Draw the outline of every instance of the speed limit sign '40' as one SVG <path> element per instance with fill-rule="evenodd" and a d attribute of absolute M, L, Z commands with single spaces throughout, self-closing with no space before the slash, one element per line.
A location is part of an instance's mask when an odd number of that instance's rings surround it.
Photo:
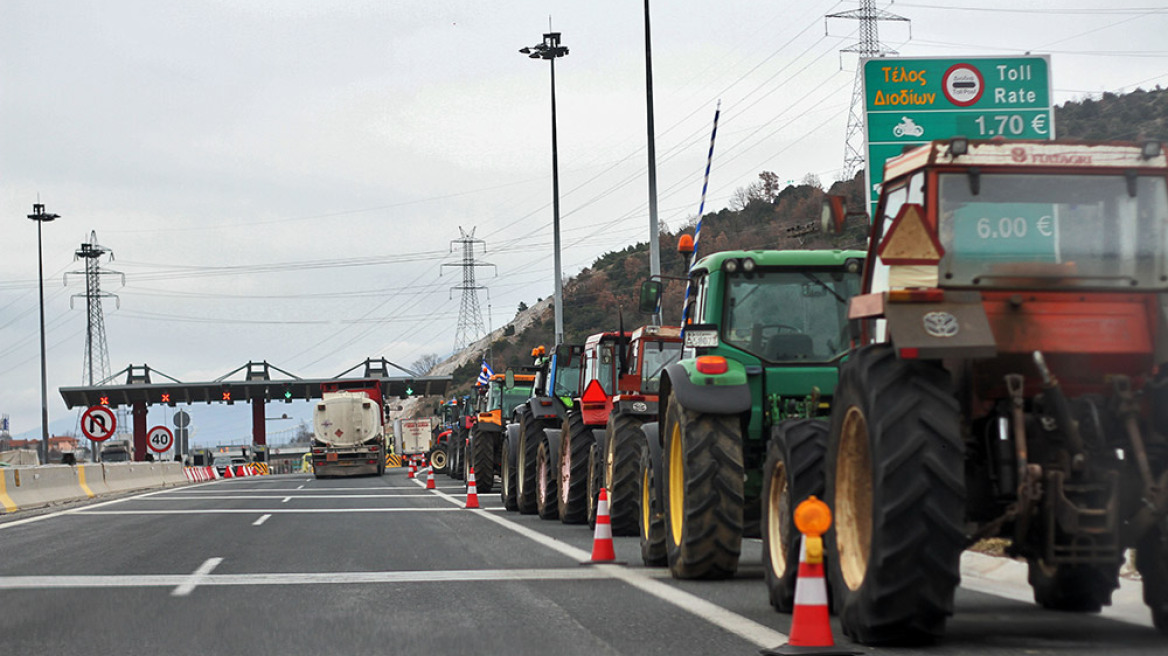
<path fill-rule="evenodd" d="M 167 427 L 161 425 L 151 428 L 148 434 L 147 445 L 151 450 L 157 453 L 161 453 L 170 449 L 174 442 L 173 434 Z"/>

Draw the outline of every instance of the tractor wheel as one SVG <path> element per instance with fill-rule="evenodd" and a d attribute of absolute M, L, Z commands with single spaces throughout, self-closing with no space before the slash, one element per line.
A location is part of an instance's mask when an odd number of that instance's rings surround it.
<path fill-rule="evenodd" d="M 679 579 L 705 579 L 728 578 L 736 572 L 740 554 L 743 530 L 744 476 L 742 440 L 737 416 L 703 414 L 683 409 L 677 397 L 670 394 L 666 419 L 665 447 L 663 451 L 664 477 L 664 508 L 668 562 L 672 575 Z"/>
<path fill-rule="evenodd" d="M 613 536 L 629 536 L 637 534 L 639 495 L 641 491 L 637 477 L 640 457 L 645 438 L 640 428 L 642 423 L 641 418 L 615 413 L 610 416 L 606 429 L 606 436 L 604 460 L 604 485 L 607 489 Z"/>
<path fill-rule="evenodd" d="M 1144 599 L 1151 612 L 1154 625 L 1161 633 L 1168 634 L 1168 520 L 1161 519 L 1157 528 L 1149 531 L 1139 542 L 1136 549 L 1136 566 L 1142 577 Z"/>
<path fill-rule="evenodd" d="M 558 517 L 558 509 L 556 489 L 556 480 L 554 476 L 554 467 L 551 461 L 551 449 L 548 441 L 544 438 L 537 447 L 536 466 L 536 483 L 537 511 L 540 519 L 553 520 Z"/>
<path fill-rule="evenodd" d="M 429 461 L 434 470 L 435 474 L 447 473 L 448 457 L 446 446 L 438 446 L 431 450 L 428 456 Z"/>
<path fill-rule="evenodd" d="M 826 553 L 833 602 L 846 634 L 859 643 L 871 644 L 928 642 L 943 634 L 946 617 L 952 613 L 954 592 L 960 580 L 959 562 L 965 543 L 963 520 L 965 504 L 964 460 L 960 413 L 948 372 L 933 363 L 898 359 L 892 345 L 880 344 L 859 349 L 842 365 L 835 393 L 826 464 L 827 503 L 834 510 L 834 529 L 826 534 Z"/>
<path fill-rule="evenodd" d="M 824 421 L 813 418 L 783 421 L 776 427 L 769 443 L 763 474 L 762 511 L 763 565 L 771 605 L 781 612 L 793 612 L 795 587 L 799 566 L 800 542 L 801 535 L 794 525 L 793 514 L 795 507 L 810 496 L 824 497 L 824 463 L 829 425 Z"/>
<path fill-rule="evenodd" d="M 582 415 L 577 410 L 568 411 L 567 419 L 564 423 L 559 453 L 559 460 L 556 475 L 558 475 L 558 514 L 561 521 L 566 524 L 582 524 L 588 521 L 588 458 L 590 449 L 594 441 L 591 431 L 584 425 Z"/>
<path fill-rule="evenodd" d="M 496 465 L 495 458 L 496 449 L 495 444 L 498 435 L 485 432 L 480 432 L 472 438 L 471 445 L 472 449 L 470 463 L 470 468 L 474 470 L 477 494 L 490 494 L 493 489 Z"/>
<path fill-rule="evenodd" d="M 535 418 L 527 406 L 521 406 L 518 411 L 519 423 L 519 442 L 517 452 L 516 480 L 517 484 L 517 508 L 521 514 L 533 514 L 537 512 L 536 462 L 538 445 L 543 441 L 543 422 Z"/>
<path fill-rule="evenodd" d="M 661 481 L 662 477 L 661 449 L 655 440 L 649 440 L 642 448 L 639 464 L 641 487 L 639 522 L 640 543 L 643 563 L 646 567 L 664 567 L 668 565 L 665 540 L 665 524 L 662 509 Z"/>
<path fill-rule="evenodd" d="M 511 511 L 518 510 L 517 497 L 516 459 L 516 446 L 512 441 L 512 437 L 508 435 L 503 438 L 500 476 L 501 480 L 501 499 L 505 509 Z"/>
<path fill-rule="evenodd" d="M 1118 585 L 1118 562 L 1111 568 L 1088 565 L 1048 565 L 1040 558 L 1030 558 L 1028 562 L 1028 581 L 1032 587 L 1036 603 L 1047 609 L 1070 612 L 1098 613 L 1104 605 L 1110 605 L 1112 592 Z"/>
<path fill-rule="evenodd" d="M 453 459 L 452 478 L 459 480 L 465 480 L 466 443 L 469 433 L 468 429 L 458 428 L 452 435 L 453 440 L 452 449 Z"/>
<path fill-rule="evenodd" d="M 603 464 L 602 447 L 594 441 L 590 448 L 588 458 L 587 520 L 589 528 L 595 528 L 599 499 L 599 492 L 603 485 Z M 609 501 L 609 508 L 611 514 L 611 501 Z"/>

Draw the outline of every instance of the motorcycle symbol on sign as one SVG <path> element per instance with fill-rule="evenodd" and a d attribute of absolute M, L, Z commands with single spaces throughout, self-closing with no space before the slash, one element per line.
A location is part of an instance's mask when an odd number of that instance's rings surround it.
<path fill-rule="evenodd" d="M 924 128 L 918 125 L 911 119 L 907 117 L 902 117 L 902 122 L 896 125 L 893 129 L 893 133 L 896 138 L 907 136 L 914 137 L 921 137 L 924 133 Z"/>

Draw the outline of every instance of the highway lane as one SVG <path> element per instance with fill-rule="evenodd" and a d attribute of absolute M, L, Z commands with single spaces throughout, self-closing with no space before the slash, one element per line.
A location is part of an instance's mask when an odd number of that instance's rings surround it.
<path fill-rule="evenodd" d="M 0 631 L 6 653 L 220 653 L 587 654 L 746 654 L 783 643 L 790 619 L 767 606 L 757 541 L 749 541 L 739 577 L 723 582 L 672 581 L 665 571 L 641 568 L 636 538 L 616 538 L 617 557 L 630 566 L 581 566 L 593 544 L 591 530 L 502 511 L 497 494 L 481 495 L 482 510 L 462 510 L 462 484 L 440 475 L 434 492 L 395 469 L 382 478 L 315 480 L 307 476 L 248 478 L 165 490 L 0 525 Z M 932 654 L 1040 653 L 1087 649 L 1112 653 L 1161 653 L 1166 643 L 1150 628 L 1097 617 L 1050 613 L 1027 603 L 962 589 L 946 641 L 922 651 Z M 919 650 L 882 650 L 878 653 L 923 653 Z"/>

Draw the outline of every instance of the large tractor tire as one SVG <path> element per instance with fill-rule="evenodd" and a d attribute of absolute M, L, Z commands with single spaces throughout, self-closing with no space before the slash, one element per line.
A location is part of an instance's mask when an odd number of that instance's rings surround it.
<path fill-rule="evenodd" d="M 646 567 L 664 567 L 668 565 L 665 537 L 665 522 L 662 507 L 663 496 L 662 489 L 662 465 L 661 448 L 655 434 L 647 439 L 643 446 L 639 461 L 640 497 L 639 530 L 642 561 Z"/>
<path fill-rule="evenodd" d="M 595 528 L 596 519 L 599 508 L 599 492 L 603 485 L 603 463 L 602 446 L 594 441 L 590 448 L 588 458 L 587 520 L 589 528 Z M 611 502 L 607 502 L 611 510 Z"/>
<path fill-rule="evenodd" d="M 583 524 L 588 521 L 589 453 L 594 441 L 591 430 L 585 426 L 580 411 L 570 410 L 562 430 L 557 471 L 558 479 L 558 514 L 560 521 L 566 524 Z"/>
<path fill-rule="evenodd" d="M 469 436 L 469 430 L 461 427 L 452 432 L 452 455 L 453 453 L 451 474 L 453 479 L 460 480 L 465 480 L 465 472 L 467 468 L 465 463 L 467 454 L 466 451 L 467 440 Z"/>
<path fill-rule="evenodd" d="M 544 438 L 537 447 L 536 466 L 536 481 L 537 513 L 541 519 L 553 520 L 558 517 L 559 507 L 557 501 L 557 480 L 555 474 L 555 468 L 554 457 L 549 439 Z"/>
<path fill-rule="evenodd" d="M 679 579 L 716 579 L 732 577 L 737 569 L 743 535 L 744 477 L 743 450 L 738 416 L 704 414 L 684 409 L 672 393 L 668 401 L 663 455 L 664 473 L 664 507 L 667 556 L 672 576 Z"/>
<path fill-rule="evenodd" d="M 794 606 L 795 586 L 798 572 L 801 536 L 794 523 L 793 516 L 795 507 L 811 495 L 823 499 L 825 486 L 824 464 L 829 426 L 826 421 L 815 419 L 797 419 L 781 422 L 774 430 L 768 446 L 763 474 L 762 513 L 763 562 L 770 603 L 780 612 L 791 613 Z"/>
<path fill-rule="evenodd" d="M 616 413 L 612 413 L 606 426 L 604 462 L 604 485 L 607 490 L 613 536 L 629 536 L 638 534 L 640 483 L 638 479 L 640 457 L 645 438 L 641 430 L 642 418 Z"/>
<path fill-rule="evenodd" d="M 428 453 L 428 459 L 433 469 L 435 474 L 442 474 L 447 473 L 447 467 L 449 463 L 448 448 L 446 445 L 438 445 Z"/>
<path fill-rule="evenodd" d="M 494 488 L 494 481 L 496 469 L 496 441 L 498 437 L 498 433 L 483 431 L 477 433 L 471 440 L 471 450 L 470 467 L 473 468 L 476 485 L 477 494 L 490 494 Z"/>
<path fill-rule="evenodd" d="M 1139 541 L 1136 550 L 1136 566 L 1142 578 L 1144 600 L 1152 614 L 1153 622 L 1157 630 L 1164 634 L 1168 634 L 1168 519 L 1161 519 L 1157 528 L 1150 531 Z"/>
<path fill-rule="evenodd" d="M 518 446 L 515 435 L 514 438 L 509 430 L 507 435 L 504 435 L 501 451 L 501 469 L 500 473 L 501 483 L 501 498 L 504 508 L 509 511 L 518 511 L 517 496 L 517 454 Z"/>
<path fill-rule="evenodd" d="M 834 515 L 834 529 L 826 533 L 828 571 L 834 605 L 846 635 L 863 644 L 917 644 L 931 641 L 943 633 L 947 616 L 952 614 L 954 592 L 960 580 L 959 562 L 965 543 L 963 524 L 965 499 L 964 462 L 959 406 L 952 392 L 949 373 L 933 363 L 898 359 L 892 345 L 882 344 L 861 348 L 842 366 L 834 400 L 826 463 L 826 494 Z"/>
<path fill-rule="evenodd" d="M 544 437 L 542 421 L 535 418 L 528 407 L 522 406 L 518 409 L 519 433 L 519 442 L 517 450 L 517 508 L 521 514 L 535 514 L 537 510 L 536 461 L 538 448 Z"/>
<path fill-rule="evenodd" d="M 1087 565 L 1048 565 L 1042 559 L 1032 558 L 1028 560 L 1028 581 L 1032 587 L 1036 603 L 1047 609 L 1069 612 L 1098 613 L 1105 604 L 1110 606 L 1112 593 L 1118 586 L 1118 561 L 1112 568 Z"/>

